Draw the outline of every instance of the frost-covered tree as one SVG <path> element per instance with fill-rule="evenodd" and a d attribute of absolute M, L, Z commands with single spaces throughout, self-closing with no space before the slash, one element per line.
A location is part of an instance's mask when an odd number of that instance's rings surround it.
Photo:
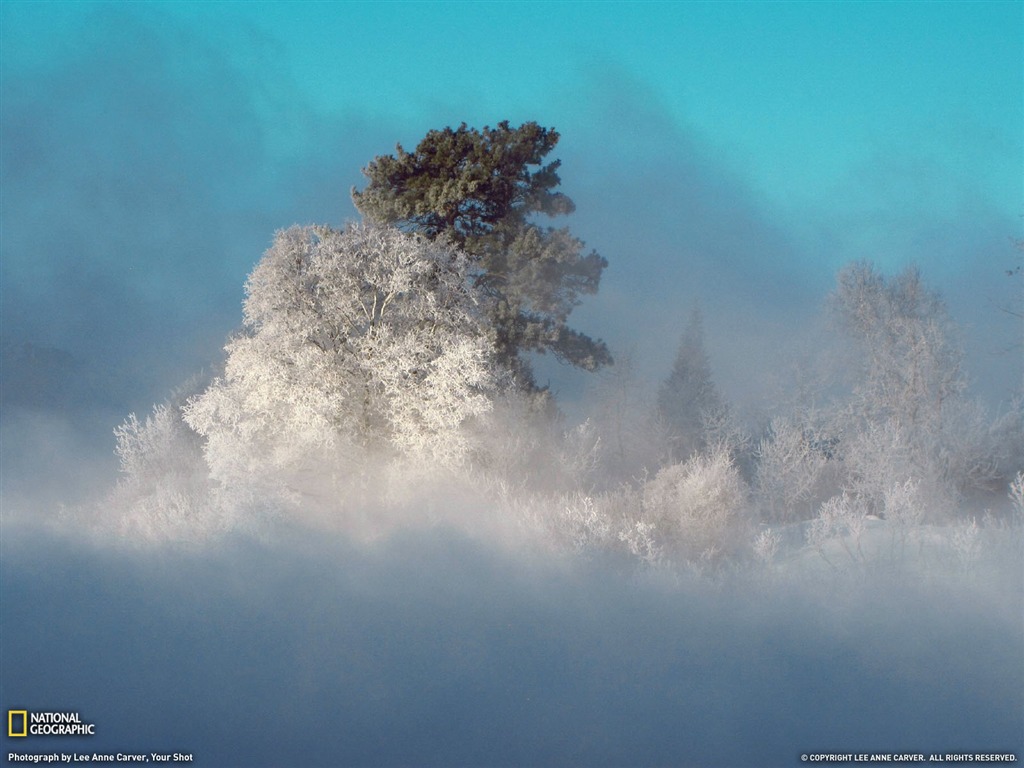
<path fill-rule="evenodd" d="M 939 295 L 925 287 L 918 270 L 912 267 L 889 279 L 868 264 L 859 261 L 842 269 L 830 303 L 840 325 L 847 334 L 855 354 L 853 392 L 841 425 L 845 436 L 842 452 L 849 476 L 848 482 L 877 512 L 883 510 L 886 493 L 899 484 L 914 480 L 931 516 L 951 513 L 963 491 L 998 484 L 1001 463 L 996 431 L 987 423 L 982 412 L 965 399 L 966 379 L 962 369 L 963 353 L 955 326 Z"/>
<path fill-rule="evenodd" d="M 685 459 L 692 453 L 706 448 L 705 428 L 709 419 L 719 416 L 724 407 L 712 377 L 709 357 L 705 347 L 702 314 L 699 307 L 694 307 L 681 339 L 671 373 L 659 389 L 657 400 L 657 414 L 668 433 L 673 453 L 677 459 Z"/>
<path fill-rule="evenodd" d="M 568 327 L 568 317 L 583 295 L 596 293 L 606 260 L 593 251 L 585 253 L 584 244 L 564 228 L 543 227 L 534 220 L 538 214 L 551 217 L 572 213 L 575 204 L 557 188 L 559 160 L 544 164 L 544 158 L 557 144 L 560 134 L 530 121 L 514 129 L 506 120 L 493 128 L 473 129 L 465 126 L 430 131 L 411 153 L 398 146 L 395 155 L 379 155 L 362 170 L 369 182 L 364 190 L 351 192 L 355 205 L 366 218 L 422 233 L 431 239 L 446 238 L 472 257 L 474 283 L 493 299 L 489 307 L 500 362 L 515 372 L 522 385 L 534 385 L 527 356 L 530 352 L 551 353 L 563 361 L 590 371 L 612 362 L 606 345 Z"/>
<path fill-rule="evenodd" d="M 280 232 L 247 281 L 243 333 L 228 343 L 225 373 L 185 406 L 185 421 L 206 438 L 205 453 L 212 477 L 225 485 L 242 486 L 272 476 L 319 473 L 360 460 L 365 453 L 381 451 L 456 465 L 470 449 L 462 424 L 490 409 L 489 392 L 497 376 L 484 311 L 467 277 L 469 265 L 466 255 L 420 236 L 377 225 L 352 225 L 341 231 L 324 226 L 293 227 Z"/>
<path fill-rule="evenodd" d="M 866 262 L 855 262 L 840 271 L 832 298 L 832 305 L 842 328 L 846 330 L 856 345 L 860 361 L 859 379 L 854 390 L 854 407 L 864 418 L 878 423 L 892 418 L 903 429 L 913 433 L 935 430 L 941 422 L 944 409 L 966 389 L 962 367 L 963 354 L 954 325 L 941 298 L 925 287 L 918 269 L 910 268 L 889 280 Z"/>

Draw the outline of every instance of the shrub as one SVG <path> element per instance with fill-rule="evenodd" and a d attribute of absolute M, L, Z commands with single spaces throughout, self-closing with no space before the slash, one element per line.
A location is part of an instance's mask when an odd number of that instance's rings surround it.
<path fill-rule="evenodd" d="M 747 500 L 747 489 L 732 459 L 724 449 L 708 455 L 696 454 L 687 461 L 665 467 L 643 487 L 643 520 L 655 525 L 669 548 L 689 560 L 717 561 L 734 553 L 746 538 L 744 512 Z"/>

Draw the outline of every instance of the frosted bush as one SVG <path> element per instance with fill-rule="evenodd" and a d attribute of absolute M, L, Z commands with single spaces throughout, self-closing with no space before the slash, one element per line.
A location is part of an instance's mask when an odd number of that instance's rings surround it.
<path fill-rule="evenodd" d="M 930 456 L 916 449 L 906 431 L 893 419 L 880 424 L 870 423 L 848 442 L 844 456 L 849 487 L 852 493 L 864 501 L 869 511 L 883 516 L 886 504 L 886 497 L 896 486 L 910 482 L 915 484 L 919 508 L 925 513 L 922 521 L 938 522 L 950 519 L 954 516 L 960 497 L 955 488 L 944 478 L 942 470 Z"/>
<path fill-rule="evenodd" d="M 989 492 L 996 490 L 1001 484 L 1000 478 L 1007 462 L 1006 457 L 1009 447 L 1009 436 L 1012 432 L 1013 418 L 1008 414 L 997 420 L 992 420 L 979 403 L 955 401 L 945 409 L 941 433 L 933 440 L 931 451 L 935 461 L 947 483 L 961 493 L 977 490 Z"/>
<path fill-rule="evenodd" d="M 921 484 L 915 480 L 908 480 L 891 486 L 884 492 L 884 516 L 891 526 L 907 529 L 919 526 L 925 518 L 925 511 L 919 490 Z"/>
<path fill-rule="evenodd" d="M 154 406 L 151 414 L 142 423 L 133 412 L 114 431 L 116 441 L 115 454 L 119 459 L 122 485 L 144 488 L 165 477 L 175 478 L 189 475 L 202 466 L 199 440 L 184 423 L 176 409 L 165 403 Z"/>
<path fill-rule="evenodd" d="M 113 523 L 123 535 L 142 540 L 201 540 L 231 524 L 211 496 L 200 438 L 183 421 L 177 407 L 170 403 L 155 405 L 151 414 L 142 422 L 132 413 L 114 431 L 116 442 L 115 452 L 119 459 L 122 478 L 104 506 L 103 515 L 114 518 Z"/>
<path fill-rule="evenodd" d="M 727 451 L 720 450 L 708 456 L 696 454 L 687 461 L 663 468 L 643 489 L 644 520 L 655 525 L 670 549 L 693 561 L 704 559 L 717 560 L 736 551 L 744 535 L 747 488 Z"/>
<path fill-rule="evenodd" d="M 828 453 L 829 440 L 820 431 L 801 426 L 788 419 L 777 418 L 772 421 L 769 435 L 759 443 L 756 453 L 757 463 L 755 478 L 755 488 L 763 519 L 775 522 L 797 521 L 813 516 L 813 510 L 823 490 L 831 462 Z"/>
<path fill-rule="evenodd" d="M 781 536 L 770 528 L 767 528 L 760 531 L 752 543 L 752 549 L 756 559 L 765 566 L 770 565 L 774 560 L 779 550 L 781 542 Z"/>
<path fill-rule="evenodd" d="M 709 455 L 726 454 L 735 462 L 742 456 L 746 455 L 750 451 L 751 438 L 749 434 L 740 422 L 734 410 L 727 405 L 723 404 L 719 408 L 704 411 L 702 415 L 703 440 L 707 447 L 705 453 Z"/>
<path fill-rule="evenodd" d="M 906 545 L 911 538 L 915 536 L 926 515 L 925 502 L 920 491 L 920 481 L 908 480 L 891 486 L 884 492 L 884 516 L 891 532 L 892 547 L 890 553 L 894 562 L 903 562 L 907 555 Z"/>
<path fill-rule="evenodd" d="M 808 545 L 817 550 L 824 560 L 831 565 L 837 565 L 829 556 L 827 550 L 830 542 L 837 541 L 851 562 L 863 564 L 865 557 L 861 542 L 866 524 L 866 509 L 861 501 L 844 492 L 840 495 L 832 497 L 821 505 L 818 516 L 811 522 L 806 534 Z"/>
<path fill-rule="evenodd" d="M 591 496 L 577 493 L 565 497 L 559 507 L 559 527 L 561 534 L 577 552 L 595 551 L 606 547 L 612 539 L 612 528 L 610 519 L 604 511 L 600 509 Z"/>
<path fill-rule="evenodd" d="M 1010 404 L 1007 410 L 996 419 L 989 429 L 996 454 L 999 476 L 1003 482 L 1012 482 L 1015 475 L 1024 465 L 1024 396 L 1018 396 Z"/>
<path fill-rule="evenodd" d="M 654 524 L 640 520 L 636 520 L 618 533 L 619 539 L 626 547 L 629 553 L 646 565 L 654 567 L 663 565 L 665 560 L 664 552 L 656 537 Z"/>

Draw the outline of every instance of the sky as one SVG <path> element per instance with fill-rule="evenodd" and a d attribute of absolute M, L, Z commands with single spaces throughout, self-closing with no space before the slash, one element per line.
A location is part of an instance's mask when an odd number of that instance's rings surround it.
<path fill-rule="evenodd" d="M 719 386 L 736 401 L 750 398 L 750 367 L 770 369 L 819 309 L 839 266 L 867 258 L 889 272 L 917 263 L 965 329 L 971 374 L 980 393 L 994 403 L 1006 400 L 1021 383 L 1020 357 L 1009 352 L 1022 330 L 1004 311 L 1021 287 L 1004 273 L 1020 261 L 1011 241 L 1021 237 L 1024 98 L 1022 9 L 1018 3 L 4 3 L 2 8 L 3 228 L 2 332 L 5 349 L 45 348 L 77 365 L 76 385 L 46 392 L 9 354 L 7 398 L 76 401 L 120 411 L 141 410 L 162 397 L 169 383 L 216 364 L 224 338 L 239 323 L 243 280 L 279 228 L 306 222 L 342 223 L 356 217 L 348 192 L 363 182 L 359 169 L 400 142 L 409 149 L 431 128 L 535 120 L 561 132 L 562 187 L 578 205 L 565 224 L 610 261 L 599 293 L 577 308 L 573 324 L 633 359 L 651 382 L 664 377 L 692 302 L 700 301 Z M 540 376 L 569 402 L 586 386 L 587 376 L 542 360 Z"/>
<path fill-rule="evenodd" d="M 343 224 L 357 217 L 349 196 L 373 156 L 413 146 L 432 128 L 531 121 L 559 130 L 562 187 L 578 208 L 564 223 L 609 261 L 600 289 L 572 314 L 572 326 L 600 338 L 651 387 L 666 376 L 692 306 L 699 301 L 715 380 L 728 401 L 754 408 L 779 395 L 789 369 L 804 359 L 838 268 L 868 258 L 889 274 L 916 263 L 963 330 L 973 391 L 996 409 L 1024 385 L 1019 312 L 1023 279 L 1005 274 L 1020 264 L 1024 197 L 1024 4 L 1017 2 L 144 2 L 4 2 L 0 20 L 0 510 L 46 508 L 109 489 L 115 470 L 112 428 L 222 363 L 222 344 L 240 324 L 244 280 L 278 231 L 295 223 Z M 889 592 L 868 580 L 839 595 L 707 594 L 673 586 L 641 590 L 613 567 L 581 573 L 525 563 L 459 532 L 407 533 L 368 549 L 335 540 L 233 541 L 215 554 L 109 550 L 6 526 L 2 546 L 3 633 L 0 707 L 78 707 L 107 733 L 80 746 L 194 751 L 206 765 L 301 764 L 657 764 L 685 756 L 702 765 L 796 764 L 799 750 L 1017 750 L 1024 708 L 1019 599 L 949 583 Z M 541 359 L 537 367 L 572 420 L 595 378 Z"/>

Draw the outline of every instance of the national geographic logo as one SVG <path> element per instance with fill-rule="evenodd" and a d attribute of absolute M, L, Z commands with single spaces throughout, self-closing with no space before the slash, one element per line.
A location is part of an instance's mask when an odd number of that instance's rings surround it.
<path fill-rule="evenodd" d="M 95 725 L 91 723 L 84 723 L 78 712 L 30 712 L 26 710 L 8 710 L 8 737 L 47 736 L 90 736 L 95 735 Z"/>

